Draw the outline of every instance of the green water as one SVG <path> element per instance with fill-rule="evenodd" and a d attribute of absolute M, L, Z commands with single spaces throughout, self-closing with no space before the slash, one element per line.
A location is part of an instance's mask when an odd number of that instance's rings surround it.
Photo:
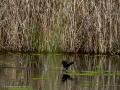
<path fill-rule="evenodd" d="M 0 55 L 0 90 L 107 90 L 119 90 L 120 86 L 120 63 L 119 56 L 106 56 L 98 55 L 94 56 L 84 55 L 74 55 L 68 56 L 70 55 L 54 54 L 27 54 L 19 54 L 21 53 L 15 54 L 9 53 L 6 55 Z M 75 64 L 70 66 L 67 73 L 61 70 L 65 69 L 61 65 L 62 60 L 69 62 L 76 60 Z"/>

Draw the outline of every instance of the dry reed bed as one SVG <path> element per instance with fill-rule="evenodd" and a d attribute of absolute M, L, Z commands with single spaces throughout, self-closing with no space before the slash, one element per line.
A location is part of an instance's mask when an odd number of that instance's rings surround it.
<path fill-rule="evenodd" d="M 10 51 L 8 50 L 17 51 L 34 51 L 45 52 L 43 51 L 52 52 L 79 52 L 98 53 L 102 53 L 119 52 L 120 34 L 120 1 L 118 0 L 65 0 L 0 0 L 0 13 L 1 11 L 0 18 L 0 50 L 5 50 Z"/>

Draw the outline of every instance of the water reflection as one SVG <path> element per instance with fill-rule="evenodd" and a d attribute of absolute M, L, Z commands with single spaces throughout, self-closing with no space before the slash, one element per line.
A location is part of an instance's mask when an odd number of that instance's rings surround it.
<path fill-rule="evenodd" d="M 43 54 L 39 55 L 24 55 L 20 56 L 10 55 L 0 55 L 0 89 L 6 90 L 5 89 L 16 87 L 17 88 L 28 88 L 36 90 L 107 90 L 119 90 L 120 84 L 120 65 L 119 56 L 79 56 L 75 55 L 71 56 L 65 55 L 56 55 L 50 54 L 46 55 Z M 64 59 L 67 62 L 71 62 L 75 60 L 77 60 L 77 62 L 73 65 L 69 67 L 68 71 L 63 72 L 63 68 L 61 64 L 61 63 Z"/>
<path fill-rule="evenodd" d="M 68 80 L 72 80 L 74 79 L 69 76 L 71 75 L 63 74 L 62 79 L 63 82 Z"/>

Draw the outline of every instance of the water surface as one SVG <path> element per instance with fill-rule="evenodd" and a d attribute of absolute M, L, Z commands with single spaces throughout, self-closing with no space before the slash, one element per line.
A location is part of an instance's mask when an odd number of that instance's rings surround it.
<path fill-rule="evenodd" d="M 57 54 L 36 54 L 26 55 L 22 54 L 22 55 L 18 53 L 19 54 L 11 54 L 11 53 L 7 55 L 0 55 L 0 90 L 118 90 L 120 86 L 120 65 L 119 56 L 104 56 L 98 55 L 94 56 L 84 55 L 70 55 L 72 56 L 67 55 Z M 75 64 L 70 66 L 68 73 L 62 71 L 63 69 L 61 62 L 64 60 L 70 62 L 76 60 L 77 60 Z"/>

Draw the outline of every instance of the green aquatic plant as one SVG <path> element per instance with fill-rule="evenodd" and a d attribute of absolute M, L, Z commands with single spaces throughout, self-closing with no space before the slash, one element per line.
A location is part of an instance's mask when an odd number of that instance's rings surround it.
<path fill-rule="evenodd" d="M 64 55 L 61 53 L 55 53 L 55 55 Z"/>
<path fill-rule="evenodd" d="M 83 73 L 88 74 L 95 74 L 93 75 L 97 74 L 101 74 L 103 72 L 99 71 L 82 71 Z"/>
<path fill-rule="evenodd" d="M 47 80 L 51 78 L 31 78 L 29 79 L 36 80 Z"/>
<path fill-rule="evenodd" d="M 84 56 L 89 56 L 89 54 L 84 54 Z"/>
<path fill-rule="evenodd" d="M 120 72 L 118 71 L 115 72 L 116 75 L 120 75 Z"/>
<path fill-rule="evenodd" d="M 17 54 L 11 54 L 14 56 L 21 56 L 23 55 Z"/>
<path fill-rule="evenodd" d="M 33 54 L 29 54 L 32 55 L 42 55 L 38 53 L 31 53 Z"/>
<path fill-rule="evenodd" d="M 57 88 L 64 88 L 64 86 L 54 86 Z"/>
<path fill-rule="evenodd" d="M 0 61 L 0 63 L 5 63 L 2 61 Z"/>
<path fill-rule="evenodd" d="M 81 86 L 75 85 L 75 87 L 79 87 Z"/>
<path fill-rule="evenodd" d="M 50 68 L 53 69 L 59 69 L 64 67 L 58 67 L 60 66 L 56 67 L 58 66 Z"/>
<path fill-rule="evenodd" d="M 83 85 L 92 85 L 90 84 L 80 84 Z"/>
<path fill-rule="evenodd" d="M 9 73 L 4 73 L 7 75 Z"/>
<path fill-rule="evenodd" d="M 24 74 L 19 73 L 15 74 L 19 77 L 22 76 L 24 76 Z"/>
<path fill-rule="evenodd" d="M 109 71 L 80 71 L 83 73 L 65 73 L 69 75 L 74 75 L 87 76 L 99 75 L 102 76 L 108 76 L 115 75 L 111 73 L 113 72 Z M 116 75 L 120 75 L 120 73 L 116 73 Z"/>
<path fill-rule="evenodd" d="M 95 74 L 85 73 L 81 73 L 83 74 L 79 73 L 65 73 L 68 75 L 74 75 L 87 76 L 93 76 Z"/>
<path fill-rule="evenodd" d="M 17 55 L 21 55 L 23 53 L 16 53 Z"/>
<path fill-rule="evenodd" d="M 16 62 L 13 61 L 9 61 L 11 62 L 5 62 L 6 64 L 11 63 L 9 64 L 14 64 Z"/>
<path fill-rule="evenodd" d="M 102 66 L 99 65 L 95 67 L 97 67 L 98 68 Z"/>
<path fill-rule="evenodd" d="M 18 56 L 22 56 L 22 53 L 15 53 L 7 52 L 7 55 Z"/>

